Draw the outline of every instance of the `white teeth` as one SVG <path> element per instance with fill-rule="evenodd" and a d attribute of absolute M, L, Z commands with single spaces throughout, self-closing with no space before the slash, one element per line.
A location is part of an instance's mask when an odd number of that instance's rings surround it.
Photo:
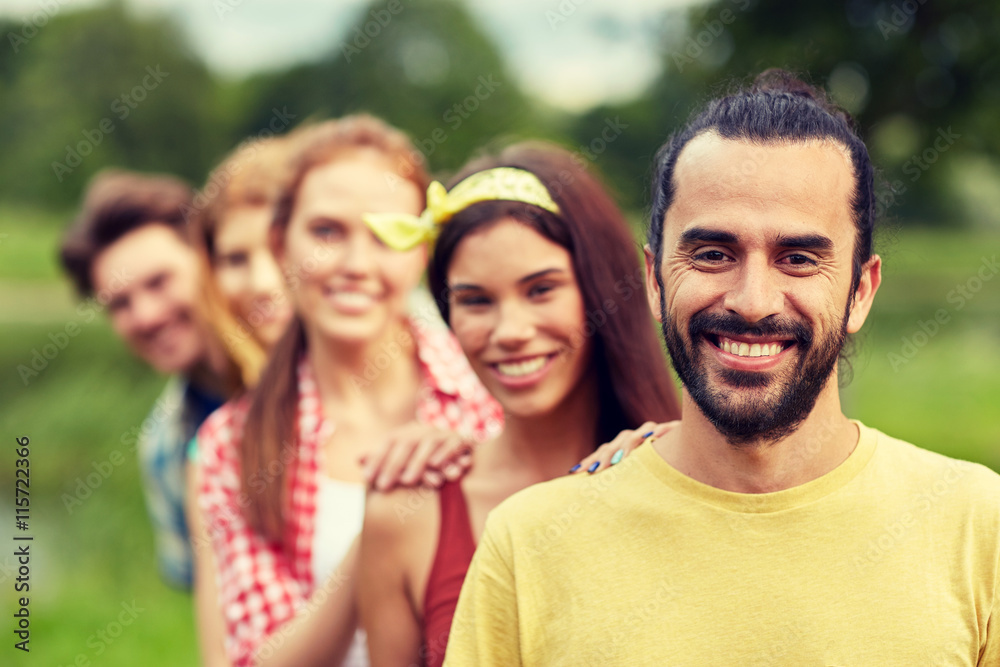
<path fill-rule="evenodd" d="M 720 337 L 719 347 L 724 351 L 738 356 L 747 357 L 774 356 L 783 350 L 783 345 L 778 343 L 764 344 L 756 343 L 750 344 L 733 341 Z"/>
<path fill-rule="evenodd" d="M 366 307 L 372 305 L 374 299 L 369 295 L 358 292 L 342 291 L 344 292 L 334 292 L 333 297 L 334 301 L 348 307 Z"/>
<path fill-rule="evenodd" d="M 509 363 L 501 363 L 497 364 L 498 370 L 504 375 L 515 377 L 527 375 L 538 371 L 543 367 L 547 359 L 545 356 L 540 356 L 533 359 L 524 361 Z"/>

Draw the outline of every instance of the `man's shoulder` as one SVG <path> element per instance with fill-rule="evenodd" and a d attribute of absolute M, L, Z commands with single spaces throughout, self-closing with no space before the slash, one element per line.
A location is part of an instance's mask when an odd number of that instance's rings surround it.
<path fill-rule="evenodd" d="M 964 498 L 969 502 L 994 507 L 1000 514 L 1000 475 L 984 465 L 951 457 L 877 431 L 879 456 L 883 462 L 881 468 L 884 473 L 906 478 L 920 491 L 939 497 L 946 495 Z"/>
<path fill-rule="evenodd" d="M 546 509 L 556 509 L 562 505 L 581 488 L 581 485 L 585 480 L 583 475 L 568 475 L 530 486 L 515 493 L 505 500 L 492 511 L 499 516 L 510 516 L 527 519 L 529 514 L 540 514 Z"/>
<path fill-rule="evenodd" d="M 605 511 L 612 512 L 623 503 L 629 503 L 629 496 L 642 493 L 644 486 L 638 481 L 643 474 L 644 468 L 636 452 L 621 463 L 606 470 L 592 474 L 580 473 L 560 477 L 528 487 L 510 496 L 491 512 L 489 519 L 495 528 L 505 527 L 509 530 L 532 532 L 540 529 L 545 530 L 556 520 L 568 517 L 572 518 L 585 515 L 594 520 Z"/>

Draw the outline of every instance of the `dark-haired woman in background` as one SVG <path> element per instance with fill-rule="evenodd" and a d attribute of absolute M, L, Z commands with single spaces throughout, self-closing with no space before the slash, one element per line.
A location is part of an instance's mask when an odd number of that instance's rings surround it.
<path fill-rule="evenodd" d="M 488 512 L 512 494 L 528 486 L 560 476 L 582 459 L 588 472 L 618 462 L 625 451 L 664 427 L 657 423 L 680 418 L 678 399 L 663 361 L 659 343 L 644 297 L 614 291 L 624 278 L 640 275 L 636 246 L 622 215 L 600 184 L 565 151 L 553 147 L 526 144 L 509 147 L 497 157 L 474 162 L 462 171 L 449 193 L 435 183 L 428 193 L 428 208 L 419 220 L 370 215 L 367 221 L 387 244 L 402 248 L 437 236 L 428 276 L 434 297 L 479 378 L 504 408 L 504 432 L 477 448 L 473 470 L 461 481 L 447 483 L 425 503 L 413 503 L 408 491 L 369 497 L 362 541 L 361 609 L 373 665 L 441 664 L 461 586 Z M 613 439 L 624 448 L 609 460 L 592 457 L 597 445 Z"/>

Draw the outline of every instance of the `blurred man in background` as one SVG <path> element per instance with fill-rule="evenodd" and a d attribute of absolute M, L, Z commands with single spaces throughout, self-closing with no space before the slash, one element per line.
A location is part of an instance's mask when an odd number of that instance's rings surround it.
<path fill-rule="evenodd" d="M 95 299 L 100 309 L 106 309 L 113 328 L 138 357 L 171 378 L 140 430 L 137 443 L 146 499 L 156 538 L 157 559 L 164 578 L 173 585 L 186 588 L 192 583 L 192 557 L 184 511 L 186 446 L 203 420 L 221 404 L 225 391 L 226 356 L 222 347 L 194 311 L 201 279 L 198 260 L 185 235 L 185 212 L 192 209 L 193 190 L 177 178 L 160 175 L 143 175 L 121 171 L 107 171 L 96 175 L 87 188 L 81 211 L 63 239 L 60 258 L 82 297 Z"/>

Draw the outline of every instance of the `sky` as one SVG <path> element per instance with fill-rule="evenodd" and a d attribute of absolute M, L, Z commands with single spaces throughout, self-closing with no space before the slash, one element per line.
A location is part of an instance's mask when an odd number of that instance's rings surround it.
<path fill-rule="evenodd" d="M 466 0 L 467 4 L 499 46 L 526 92 L 557 108 L 578 112 L 600 103 L 622 101 L 638 95 L 659 73 L 661 56 L 652 28 L 667 20 L 679 20 L 679 12 L 698 0 Z M 358 13 L 367 0 L 123 0 L 139 14 L 167 13 L 175 16 L 187 32 L 193 47 L 215 71 L 226 76 L 239 77 L 255 71 L 278 69 L 320 56 L 361 20 Z M 26 18 L 54 11 L 99 4 L 98 0 L 0 0 L 0 15 Z M 421 0 L 400 0 L 404 5 Z"/>

